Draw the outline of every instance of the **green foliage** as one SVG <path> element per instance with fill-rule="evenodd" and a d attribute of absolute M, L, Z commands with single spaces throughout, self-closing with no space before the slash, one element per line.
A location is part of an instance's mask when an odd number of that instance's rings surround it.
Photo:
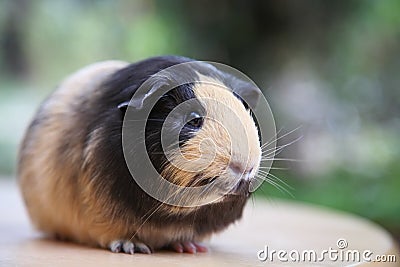
<path fill-rule="evenodd" d="M 47 1 L 35 5 L 31 22 L 26 30 L 29 54 L 32 62 L 35 62 L 34 76 L 47 77 L 46 82 L 57 82 L 66 72 L 71 71 L 90 63 L 111 58 L 132 61 L 155 55 L 181 52 L 182 35 L 179 24 L 168 17 L 158 14 L 156 8 L 145 2 L 125 2 L 115 3 L 111 1 L 96 2 L 88 6 L 72 1 Z"/>
<path fill-rule="evenodd" d="M 400 179 L 400 166 L 397 161 L 392 161 L 382 172 L 378 177 L 368 177 L 357 172 L 344 169 L 336 169 L 335 171 L 314 177 L 303 177 L 292 172 L 272 172 L 277 176 L 293 188 L 285 187 L 293 196 L 265 182 L 255 194 L 259 196 L 285 198 L 313 203 L 338 209 L 351 212 L 371 219 L 379 223 L 389 229 L 397 235 L 400 235 L 400 203 L 399 199 Z"/>

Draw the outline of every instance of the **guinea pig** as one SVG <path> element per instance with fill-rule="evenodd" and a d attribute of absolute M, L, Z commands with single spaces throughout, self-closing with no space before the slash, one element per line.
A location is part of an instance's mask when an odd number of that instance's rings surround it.
<path fill-rule="evenodd" d="M 260 95 L 259 90 L 252 85 L 206 63 L 178 56 L 161 56 L 151 58 L 131 64 L 120 61 L 109 61 L 92 64 L 69 76 L 41 105 L 27 130 L 20 148 L 18 166 L 18 181 L 29 216 L 37 229 L 56 238 L 109 249 L 113 252 L 136 253 L 150 253 L 155 250 L 167 248 L 179 252 L 195 253 L 208 251 L 203 241 L 241 218 L 243 209 L 250 195 L 249 185 L 254 179 L 260 167 L 261 151 L 259 129 L 249 107 L 256 104 Z M 186 188 L 204 187 L 203 196 L 210 192 L 208 185 L 217 184 L 225 190 L 217 199 L 198 205 L 176 205 L 164 202 L 148 194 L 133 177 L 137 174 L 131 172 L 124 153 L 123 142 L 124 119 L 128 122 L 128 110 L 139 111 L 149 106 L 148 99 L 181 75 L 192 81 L 174 86 L 156 97 L 145 120 L 144 140 L 128 139 L 126 143 L 144 142 L 147 155 L 158 174 L 168 182 Z M 178 134 L 178 146 L 166 153 L 161 143 L 163 127 Z M 163 70 L 189 62 L 196 62 L 184 72 L 176 72 L 169 75 L 157 75 Z M 201 156 L 211 159 L 207 164 L 196 170 L 196 160 Z M 132 163 L 140 168 L 144 157 L 133 152 Z M 191 105 L 169 117 L 177 106 L 190 100 Z M 179 167 L 182 159 L 191 162 L 192 172 Z M 139 89 L 150 78 L 154 79 L 140 94 Z M 203 140 L 209 140 L 213 145 L 201 145 Z M 140 130 L 128 126 L 130 132 L 139 132 Z M 227 116 L 228 109 L 234 112 L 235 116 Z M 164 125 L 165 120 L 171 120 L 170 125 Z M 150 177 L 140 177 L 151 182 Z M 225 181 L 230 181 L 228 189 Z"/>

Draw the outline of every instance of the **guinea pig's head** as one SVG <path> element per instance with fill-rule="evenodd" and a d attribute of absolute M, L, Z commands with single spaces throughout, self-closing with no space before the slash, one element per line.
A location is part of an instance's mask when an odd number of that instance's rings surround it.
<path fill-rule="evenodd" d="M 232 77 L 225 73 L 219 72 L 219 75 L 209 75 L 195 71 L 190 74 L 196 76 L 194 81 L 185 83 L 168 90 L 158 97 L 147 118 L 145 133 L 145 144 L 148 155 L 153 165 L 161 177 L 176 185 L 186 188 L 191 187 L 200 187 L 202 194 L 194 197 L 211 198 L 210 204 L 238 200 L 242 202 L 250 196 L 250 183 L 254 180 L 260 166 L 261 156 L 260 138 L 256 122 L 249 107 L 258 101 L 259 89 L 251 84 Z M 146 101 L 140 100 L 138 106 L 146 105 Z M 179 207 L 171 207 L 171 210 L 182 211 Z M 164 79 L 159 84 L 169 84 Z M 243 95 L 249 96 L 245 102 Z"/>
<path fill-rule="evenodd" d="M 218 80 L 208 79 L 190 86 L 195 99 L 189 100 L 192 104 L 187 106 L 183 104 L 182 113 L 177 109 L 176 113 L 181 114 L 181 118 L 174 118 L 170 120 L 182 120 L 179 136 L 179 146 L 172 146 L 171 150 L 165 151 L 169 163 L 164 165 L 161 171 L 161 175 L 170 181 L 181 186 L 190 187 L 203 186 L 207 189 L 215 185 L 223 200 L 223 196 L 239 195 L 245 197 L 249 196 L 249 184 L 258 170 L 261 158 L 260 142 L 257 128 L 250 111 L 240 98 Z"/>

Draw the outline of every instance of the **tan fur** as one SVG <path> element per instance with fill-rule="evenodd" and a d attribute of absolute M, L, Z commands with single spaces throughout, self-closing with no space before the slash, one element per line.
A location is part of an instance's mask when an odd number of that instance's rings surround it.
<path fill-rule="evenodd" d="M 108 195 L 96 185 L 96 170 L 91 163 L 95 161 L 94 148 L 99 145 L 100 136 L 105 135 L 101 127 L 91 133 L 88 143 L 85 136 L 79 134 L 79 130 L 71 132 L 80 118 L 74 106 L 77 100 L 86 95 L 95 94 L 96 90 L 108 75 L 127 65 L 125 62 L 113 61 L 94 64 L 76 73 L 62 83 L 58 89 L 43 106 L 37 117 L 41 125 L 36 129 L 34 123 L 24 139 L 20 153 L 18 173 L 20 186 L 30 217 L 37 228 L 46 233 L 92 245 L 106 247 L 114 240 L 132 238 L 132 241 L 147 240 L 146 244 L 154 248 L 162 246 L 176 240 L 203 240 L 208 234 L 197 236 L 189 224 L 187 227 L 166 226 L 161 229 L 149 223 L 144 223 L 145 218 L 134 218 L 118 214 L 118 205 L 112 205 Z M 198 84 L 194 89 L 196 96 L 204 101 L 209 116 L 228 125 L 228 132 L 223 126 L 210 119 L 206 119 L 204 126 L 195 137 L 189 140 L 182 151 L 186 158 L 195 159 L 200 152 L 199 148 L 202 141 L 209 138 L 215 142 L 216 157 L 201 160 L 211 161 L 211 165 L 203 164 L 208 175 L 219 175 L 221 179 L 233 179 L 226 171 L 230 159 L 243 162 L 249 161 L 248 165 L 254 166 L 257 170 L 260 159 L 260 150 L 257 133 L 254 122 L 239 100 L 229 91 L 221 88 L 221 84 L 211 79 L 206 79 L 205 83 Z M 164 171 L 177 178 L 175 183 L 187 186 L 196 173 L 180 171 L 176 168 L 167 166 Z M 56 160 L 60 152 L 56 147 L 64 137 L 70 140 L 69 146 L 68 162 L 60 162 Z M 163 204 L 160 208 L 172 212 L 190 212 L 196 209 L 174 207 Z M 206 99 L 220 99 L 230 110 L 225 110 L 221 105 L 207 102 Z M 229 131 L 238 127 L 238 123 L 243 124 L 245 131 Z M 213 155 L 208 151 L 213 146 L 205 145 L 205 154 Z M 173 159 L 174 164 L 180 167 L 183 163 Z M 247 142 L 250 151 L 245 150 Z M 227 115 L 232 112 L 237 115 Z M 197 165 L 188 167 L 194 169 Z"/>
<path fill-rule="evenodd" d="M 183 186 L 190 186 L 197 173 L 201 170 L 206 173 L 208 177 L 219 176 L 219 179 L 238 179 L 230 174 L 228 170 L 230 162 L 248 163 L 246 169 L 252 167 L 253 169 L 253 174 L 258 171 L 261 154 L 257 129 L 254 121 L 239 99 L 233 95 L 231 91 L 224 85 L 220 82 L 209 77 L 200 75 L 200 82 L 195 85 L 194 90 L 196 96 L 206 108 L 207 114 L 202 128 L 197 132 L 195 136 L 188 141 L 181 150 L 182 156 L 171 157 L 171 163 L 163 171 L 162 176 L 167 177 L 171 177 L 173 183 Z M 171 207 L 170 210 L 176 213 L 183 213 L 191 211 L 192 209 L 177 207 Z M 180 155 L 174 151 L 173 155 Z"/>
<path fill-rule="evenodd" d="M 156 248 L 164 245 L 172 240 L 198 240 L 189 226 L 185 229 L 172 226 L 165 226 L 162 230 L 149 224 L 143 224 L 143 218 L 134 219 L 115 215 L 118 207 L 112 205 L 106 193 L 98 192 L 99 188 L 94 183 L 96 170 L 90 167 L 96 156 L 93 152 L 99 144 L 100 136 L 105 134 L 100 128 L 92 132 L 89 138 L 88 146 L 84 147 L 84 136 L 74 135 L 69 144 L 74 152 L 68 155 L 68 162 L 57 162 L 58 152 L 54 145 L 60 142 L 79 119 L 73 106 L 81 96 L 97 93 L 95 91 L 108 75 L 128 64 L 124 62 L 114 61 L 108 61 L 92 65 L 79 71 L 64 81 L 42 108 L 38 116 L 43 121 L 41 126 L 37 129 L 31 129 L 25 137 L 21 147 L 18 173 L 20 186 L 31 220 L 38 229 L 48 234 L 95 246 L 107 247 L 112 241 L 120 239 L 131 239 L 132 241 L 153 240 L 146 245 Z M 82 162 L 84 171 L 77 170 L 77 166 L 81 166 Z M 77 174 L 80 179 L 73 180 Z M 95 197 L 100 194 L 105 197 Z M 63 164 L 62 168 L 56 164 Z"/>
<path fill-rule="evenodd" d="M 108 75 L 128 64 L 124 62 L 114 61 L 107 61 L 89 66 L 79 71 L 64 81 L 58 89 L 43 106 L 38 116 L 39 120 L 43 120 L 41 127 L 35 130 L 35 126 L 29 131 L 22 144 L 20 154 L 20 162 L 18 172 L 20 187 L 32 221 L 39 229 L 50 234 L 56 233 L 66 237 L 76 237 L 78 241 L 94 244 L 94 239 L 88 233 L 92 230 L 90 222 L 87 218 L 97 219 L 90 212 L 98 210 L 98 206 L 82 210 L 82 203 L 94 202 L 91 198 L 91 188 L 84 179 L 79 179 L 76 185 L 71 180 L 82 159 L 80 152 L 83 148 L 83 137 L 75 136 L 71 140 L 70 144 L 76 152 L 69 155 L 69 161 L 60 164 L 70 164 L 70 166 L 59 167 L 54 159 L 58 157 L 55 147 L 68 131 L 75 126 L 75 121 L 79 119 L 76 115 L 73 106 L 80 95 L 93 94 L 95 90 Z M 98 205 L 105 204 L 94 201 Z M 78 190 L 84 188 L 84 191 Z"/>

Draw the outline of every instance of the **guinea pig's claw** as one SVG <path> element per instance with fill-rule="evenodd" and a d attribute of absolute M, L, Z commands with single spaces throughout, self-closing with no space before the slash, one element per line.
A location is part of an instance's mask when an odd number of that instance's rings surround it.
<path fill-rule="evenodd" d="M 123 244 L 123 242 L 119 240 L 115 240 L 117 241 L 112 241 L 109 246 L 110 250 L 115 253 L 117 253 L 121 252 Z"/>
<path fill-rule="evenodd" d="M 208 250 L 209 249 L 205 246 L 201 244 L 194 242 L 188 241 L 184 241 L 186 242 L 176 242 L 172 243 L 169 247 L 173 250 L 179 253 L 184 253 L 184 252 L 192 254 L 194 254 L 198 252 L 207 252 Z"/>
<path fill-rule="evenodd" d="M 150 248 L 150 247 L 143 243 L 135 243 L 135 252 L 137 252 L 145 254 L 151 254 L 152 252 Z"/>
<path fill-rule="evenodd" d="M 137 252 L 145 254 L 151 254 L 151 250 L 148 246 L 143 243 L 139 242 L 135 243 L 129 240 L 116 240 L 112 242 L 111 242 L 109 246 L 110 250 L 115 253 L 123 252 L 129 254 L 133 254 Z"/>
<path fill-rule="evenodd" d="M 134 254 L 135 250 L 135 246 L 132 242 L 128 241 L 126 241 L 124 242 L 122 247 L 124 252 L 130 254 Z"/>

